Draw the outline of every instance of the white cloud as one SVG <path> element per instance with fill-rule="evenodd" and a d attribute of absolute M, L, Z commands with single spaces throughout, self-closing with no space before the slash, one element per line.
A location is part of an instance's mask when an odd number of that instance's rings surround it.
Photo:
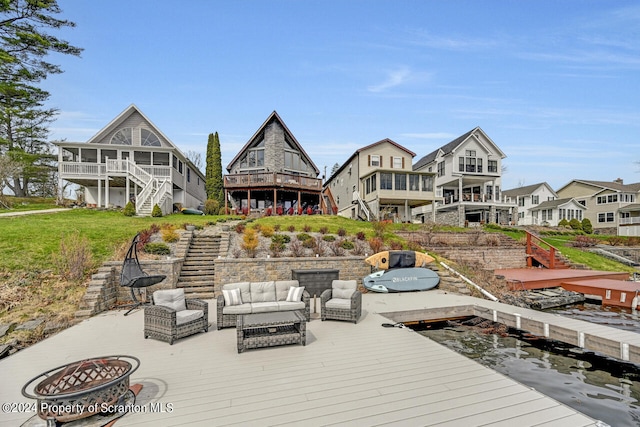
<path fill-rule="evenodd" d="M 383 92 L 389 89 L 403 84 L 409 79 L 411 75 L 411 71 L 406 67 L 402 67 L 402 68 L 389 72 L 385 81 L 379 84 L 370 86 L 367 89 L 368 91 L 376 93 Z"/>

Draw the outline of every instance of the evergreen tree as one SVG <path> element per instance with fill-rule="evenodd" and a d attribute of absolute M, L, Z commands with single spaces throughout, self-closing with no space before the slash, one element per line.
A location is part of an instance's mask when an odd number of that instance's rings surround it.
<path fill-rule="evenodd" d="M 224 197 L 220 143 L 217 131 L 215 134 L 209 134 L 207 147 L 206 162 L 206 181 L 205 186 L 208 199 L 216 200 L 221 207 L 224 206 Z"/>

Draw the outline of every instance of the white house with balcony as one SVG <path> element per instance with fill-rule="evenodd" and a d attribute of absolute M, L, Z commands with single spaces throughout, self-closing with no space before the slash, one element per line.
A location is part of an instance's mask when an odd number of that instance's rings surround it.
<path fill-rule="evenodd" d="M 197 207 L 206 200 L 205 177 L 186 157 L 133 103 L 87 142 L 57 142 L 60 189 L 64 180 L 83 186 L 84 199 L 87 205 L 101 208 L 124 207 L 128 201 L 135 201 L 137 215 L 150 215 L 156 203 L 165 214 L 172 213 L 175 203 L 186 207 Z"/>
<path fill-rule="evenodd" d="M 538 212 L 535 208 L 542 203 L 556 200 L 558 197 L 554 190 L 545 182 L 502 191 L 502 195 L 508 202 L 515 202 L 517 206 L 517 213 L 511 221 L 517 225 L 541 225 L 542 215 L 534 216 L 533 211 Z"/>
<path fill-rule="evenodd" d="M 387 138 L 359 149 L 328 178 L 324 185 L 324 195 L 330 195 L 335 205 L 337 215 L 370 221 L 375 220 L 391 220 L 401 222 L 410 222 L 412 209 L 417 207 L 434 203 L 434 174 L 427 172 L 416 172 L 412 170 L 412 160 L 416 153 Z"/>
<path fill-rule="evenodd" d="M 419 222 L 432 220 L 439 223 L 461 226 L 488 223 L 509 224 L 516 207 L 515 203 L 504 198 L 501 192 L 502 161 L 506 156 L 479 126 L 475 128 L 423 157 L 413 165 L 413 171 L 435 173 L 435 198 L 443 200 L 413 210 L 413 215 Z"/>

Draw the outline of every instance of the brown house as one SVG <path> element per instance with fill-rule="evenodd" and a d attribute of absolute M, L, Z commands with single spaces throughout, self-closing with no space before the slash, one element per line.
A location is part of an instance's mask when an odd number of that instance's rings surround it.
<path fill-rule="evenodd" d="M 262 215 L 316 213 L 328 212 L 322 197 L 322 180 L 318 178 L 319 170 L 284 123 L 275 110 L 227 166 L 228 174 L 224 176 L 225 207 L 233 212 L 243 214 L 258 213 Z"/>

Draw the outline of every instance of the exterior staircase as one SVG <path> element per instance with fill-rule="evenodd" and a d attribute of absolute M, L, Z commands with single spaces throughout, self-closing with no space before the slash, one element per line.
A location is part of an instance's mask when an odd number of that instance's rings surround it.
<path fill-rule="evenodd" d="M 527 231 L 526 249 L 527 257 L 527 263 L 528 267 L 532 267 L 534 261 L 546 268 L 551 269 L 567 269 L 571 268 L 570 263 L 561 254 L 556 248 L 543 241 L 538 237 Z"/>
<path fill-rule="evenodd" d="M 153 208 L 157 203 L 160 207 L 172 194 L 172 186 L 170 176 L 155 177 L 134 162 L 127 160 L 107 160 L 107 173 L 120 175 L 124 174 L 143 189 L 136 195 L 136 214 L 146 216 L 150 216 Z"/>
<path fill-rule="evenodd" d="M 186 255 L 176 286 L 184 289 L 186 298 L 214 299 L 214 288 L 215 260 L 218 256 L 220 251 L 221 236 L 217 235 L 194 235 Z"/>

